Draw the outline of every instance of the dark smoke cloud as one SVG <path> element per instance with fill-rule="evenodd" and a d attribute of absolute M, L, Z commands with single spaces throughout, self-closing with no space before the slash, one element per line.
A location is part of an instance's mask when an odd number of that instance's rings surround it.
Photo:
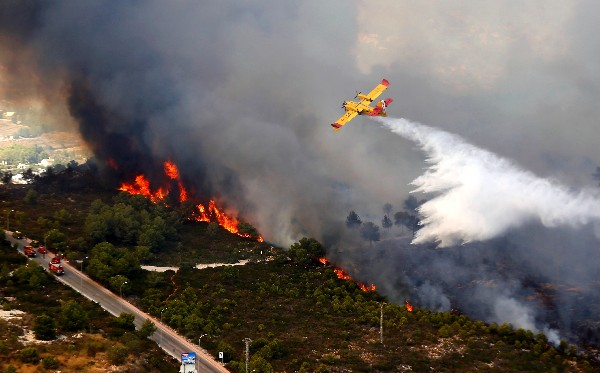
<path fill-rule="evenodd" d="M 312 12 L 315 4 L 291 5 L 273 1 L 249 5 L 233 1 L 212 5 L 194 1 L 179 3 L 175 6 L 159 1 L 143 2 L 64 1 L 55 3 L 33 2 L 22 8 L 19 3 L 12 4 L 20 11 L 31 10 L 31 16 L 22 18 L 23 24 L 7 27 L 5 33 L 11 35 L 23 30 L 32 30 L 20 40 L 39 54 L 39 67 L 45 71 L 67 71 L 65 79 L 70 88 L 68 100 L 70 111 L 77 120 L 82 134 L 101 162 L 110 158 L 116 161 L 123 175 L 160 172 L 161 162 L 170 158 L 178 164 L 184 177 L 206 198 L 219 193 L 229 207 L 240 211 L 267 236 L 278 242 L 289 243 L 303 235 L 320 235 L 338 218 L 326 209 L 318 215 L 312 206 L 340 204 L 335 195 L 336 180 L 328 175 L 332 163 L 318 154 L 318 134 L 324 128 L 312 112 L 324 94 L 320 77 L 329 75 L 344 65 L 351 66 L 353 11 L 349 6 L 323 6 L 318 14 Z M 330 22 L 328 18 L 341 11 L 347 14 L 347 22 Z M 320 60 L 336 57 L 328 63 Z"/>
<path fill-rule="evenodd" d="M 367 91 L 384 76 L 392 83 L 386 94 L 395 99 L 389 113 L 458 133 L 472 143 L 507 157 L 539 176 L 555 178 L 576 189 L 596 183 L 590 177 L 600 157 L 596 142 L 600 72 L 596 65 L 598 50 L 595 2 L 559 3 L 548 7 L 545 1 L 485 3 L 477 1 L 437 4 L 396 1 L 365 2 L 197 1 L 5 1 L 0 4 L 0 62 L 3 94 L 43 95 L 67 107 L 99 161 L 115 158 L 123 174 L 160 172 L 160 162 L 169 158 L 178 163 L 184 178 L 206 197 L 216 195 L 259 229 L 268 240 L 286 245 L 306 235 L 320 239 L 359 276 L 370 276 L 390 298 L 401 301 L 407 296 L 432 309 L 446 309 L 456 304 L 474 316 L 566 331 L 579 328 L 571 321 L 593 315 L 592 287 L 582 300 L 566 288 L 555 291 L 567 306 L 555 301 L 554 324 L 534 285 L 544 281 L 581 286 L 597 280 L 597 272 L 586 260 L 599 244 L 592 233 L 574 235 L 567 229 L 552 230 L 555 239 L 546 241 L 536 227 L 517 228 L 502 241 L 485 242 L 444 250 L 408 245 L 408 238 L 391 231 L 379 246 L 362 250 L 360 238 L 345 228 L 344 219 L 352 209 L 367 221 L 381 222 L 381 206 L 388 201 L 399 209 L 411 188 L 407 185 L 423 171 L 423 155 L 409 142 L 359 118 L 336 134 L 328 125 L 341 114 L 339 106 L 357 90 Z M 555 275 L 567 271 L 550 265 L 560 262 L 566 252 L 576 275 Z"/>
<path fill-rule="evenodd" d="M 354 64 L 357 27 L 355 5 L 343 2 L 288 4 L 270 1 L 247 4 L 231 1 L 216 5 L 186 0 L 175 5 L 157 1 L 143 2 L 65 1 L 52 3 L 31 1 L 27 3 L 9 3 L 6 14 L 30 12 L 19 23 L 7 24 L 2 33 L 21 41 L 22 47 L 36 51 L 36 64 L 30 68 L 43 72 L 43 77 L 59 76 L 69 89 L 66 102 L 84 137 L 101 163 L 110 158 L 116 161 L 122 174 L 128 176 L 143 171 L 148 174 L 160 173 L 160 162 L 170 158 L 178 164 L 185 180 L 193 184 L 204 198 L 219 195 L 230 208 L 239 211 L 273 241 L 287 245 L 307 234 L 333 243 L 339 240 L 339 227 L 344 218 L 340 213 L 350 207 L 370 204 L 374 195 L 396 198 L 397 188 L 405 189 L 405 172 L 390 171 L 397 162 L 396 156 L 381 151 L 380 144 L 391 140 L 372 130 L 334 134 L 327 125 L 340 114 L 339 105 L 359 87 L 367 91 L 379 78 L 357 74 Z M 380 180 L 386 190 L 373 191 L 370 180 Z M 407 151 L 407 163 L 419 158 Z"/>

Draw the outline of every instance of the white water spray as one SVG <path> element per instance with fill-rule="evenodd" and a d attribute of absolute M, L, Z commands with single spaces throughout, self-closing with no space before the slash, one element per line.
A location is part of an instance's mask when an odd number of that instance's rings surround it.
<path fill-rule="evenodd" d="M 482 241 L 498 236 L 510 228 L 529 222 L 538 221 L 548 227 L 563 225 L 580 226 L 594 220 L 600 220 L 600 199 L 597 193 L 590 191 L 571 192 L 564 186 L 554 181 L 538 177 L 532 173 L 521 168 L 510 161 L 488 151 L 473 146 L 460 137 L 437 129 L 403 119 L 376 117 L 378 121 L 395 133 L 417 143 L 427 156 L 426 162 L 430 164 L 424 174 L 412 181 L 416 192 L 424 192 L 431 198 L 419 208 L 423 226 L 416 235 L 412 243 L 438 242 L 440 247 L 473 241 Z"/>

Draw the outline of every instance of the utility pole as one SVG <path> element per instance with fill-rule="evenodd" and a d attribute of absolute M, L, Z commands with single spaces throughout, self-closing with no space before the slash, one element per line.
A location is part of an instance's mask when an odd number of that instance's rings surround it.
<path fill-rule="evenodd" d="M 245 338 L 244 337 L 243 342 L 245 342 L 246 368 L 246 373 L 248 373 L 249 365 L 249 361 L 250 343 L 253 341 L 249 338 Z"/>
<path fill-rule="evenodd" d="M 378 304 L 380 304 L 380 343 L 383 344 L 383 309 L 386 303 L 382 302 Z"/>
<path fill-rule="evenodd" d="M 124 282 L 120 285 L 120 294 L 121 298 L 123 298 L 122 289 L 123 285 L 127 284 L 128 282 L 126 281 Z M 123 299 L 121 302 L 121 312 L 123 312 Z"/>
<path fill-rule="evenodd" d="M 201 348 L 201 339 L 205 336 L 207 336 L 206 332 L 205 334 L 200 335 L 199 340 L 198 338 L 198 343 L 200 350 Z M 201 365 L 200 360 L 201 359 L 197 359 L 198 367 L 198 371 L 200 371 L 200 366 L 201 368 L 200 363 Z"/>
<path fill-rule="evenodd" d="M 161 326 L 160 341 L 159 346 L 162 341 L 163 341 L 164 329 L 162 329 L 162 324 Z M 160 313 L 161 325 L 163 322 L 163 320 L 162 315 L 164 311 L 168 309 L 168 307 L 163 308 Z"/>
<path fill-rule="evenodd" d="M 12 209 L 11 210 L 7 212 L 7 229 L 5 230 L 9 231 L 10 229 L 10 213 L 15 211 L 16 210 Z"/>
<path fill-rule="evenodd" d="M 80 285 L 82 288 L 83 284 L 82 286 L 83 278 L 83 264 L 85 259 L 89 259 L 88 258 L 86 255 L 82 260 L 81 258 L 80 267 L 81 276 L 80 279 Z"/>

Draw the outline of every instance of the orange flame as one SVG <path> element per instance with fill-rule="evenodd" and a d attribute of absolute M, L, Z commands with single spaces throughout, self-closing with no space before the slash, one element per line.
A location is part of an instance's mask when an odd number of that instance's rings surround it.
<path fill-rule="evenodd" d="M 346 280 L 352 280 L 351 276 L 344 271 L 344 270 L 336 268 L 334 268 L 334 271 L 339 279 Z"/>
<path fill-rule="evenodd" d="M 358 286 L 365 292 L 369 292 L 374 291 L 376 290 L 376 286 L 374 284 L 368 285 L 365 284 L 360 282 L 357 282 Z"/>
<path fill-rule="evenodd" d="M 196 221 L 209 222 L 216 220 L 219 225 L 230 232 L 246 238 L 252 238 L 252 236 L 244 233 L 240 233 L 238 227 L 239 221 L 235 218 L 228 216 L 217 207 L 215 201 L 214 200 L 210 200 L 207 210 L 204 205 L 200 204 L 197 205 L 198 214 L 195 218 Z M 258 242 L 264 242 L 263 236 L 259 235 L 256 238 Z"/>
<path fill-rule="evenodd" d="M 210 222 L 211 220 L 206 211 L 206 210 L 202 204 L 199 204 L 195 207 L 198 209 L 199 213 L 198 217 L 196 219 L 197 221 L 206 222 Z"/>
<path fill-rule="evenodd" d="M 180 196 L 179 201 L 182 202 L 186 201 L 188 198 L 188 194 L 186 189 L 181 181 L 179 181 L 178 184 L 180 192 Z"/>
<path fill-rule="evenodd" d="M 177 166 L 169 160 L 169 161 L 164 162 L 164 166 L 165 174 L 170 178 L 174 180 L 180 180 L 179 173 Z"/>
<path fill-rule="evenodd" d="M 142 195 L 148 198 L 155 203 L 164 198 L 164 192 L 161 187 L 156 193 L 152 193 L 150 187 L 150 183 L 142 173 L 135 178 L 135 181 L 132 183 L 123 183 L 119 189 L 119 190 L 124 191 L 130 194 L 137 195 Z"/>
<path fill-rule="evenodd" d="M 368 285 L 364 283 L 354 280 L 352 278 L 349 274 L 342 269 L 334 267 L 334 271 L 337 277 L 340 279 L 348 281 L 353 281 L 365 292 L 369 292 L 377 290 L 375 284 Z M 318 261 L 324 265 L 328 265 L 331 263 L 324 257 L 320 258 L 318 258 Z"/>
<path fill-rule="evenodd" d="M 407 299 L 405 303 L 406 307 L 406 308 L 408 312 L 412 312 L 413 310 L 413 306 L 410 304 L 408 300 Z"/>
<path fill-rule="evenodd" d="M 210 200 L 207 210 L 203 204 L 198 204 L 195 208 L 199 211 L 193 217 L 196 221 L 209 222 L 215 220 L 221 226 L 230 232 L 246 238 L 253 238 L 252 235 L 240 233 L 238 227 L 239 221 L 235 218 L 227 215 L 217 207 L 214 200 Z M 153 193 L 151 189 L 149 180 L 142 174 L 139 174 L 133 183 L 123 183 L 119 189 L 128 193 L 142 195 L 150 199 L 154 204 L 164 200 L 169 194 L 171 185 L 160 187 Z M 165 175 L 170 179 L 177 181 L 177 185 L 179 190 L 179 201 L 183 202 L 189 199 L 188 193 L 181 179 L 178 168 L 172 161 L 169 160 L 163 163 Z M 264 241 L 262 236 L 255 237 L 259 243 Z"/>
<path fill-rule="evenodd" d="M 187 191 L 184 186 L 179 174 L 178 168 L 171 160 L 164 162 L 164 170 L 166 175 L 171 179 L 177 181 L 179 190 L 179 201 L 182 202 L 186 201 L 188 199 L 188 195 Z"/>

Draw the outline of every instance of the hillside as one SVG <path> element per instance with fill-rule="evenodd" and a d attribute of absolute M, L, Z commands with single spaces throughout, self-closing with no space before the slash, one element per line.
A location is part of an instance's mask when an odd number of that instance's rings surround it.
<path fill-rule="evenodd" d="M 42 372 L 51 371 L 74 372 L 104 372 L 108 371 L 135 372 L 178 372 L 177 363 L 163 352 L 154 342 L 133 331 L 133 324 L 128 321 L 115 318 L 100 307 L 57 281 L 40 267 L 32 265 L 6 241 L 2 240 L 0 246 L 0 372 Z"/>
<path fill-rule="evenodd" d="M 25 232 L 29 237 L 43 241 L 72 260 L 84 259 L 84 271 L 114 291 L 126 280 L 129 284 L 122 289 L 125 297 L 192 340 L 201 339 L 201 345 L 216 357 L 222 351 L 230 371 L 244 372 L 244 338 L 251 338 L 250 350 L 251 368 L 258 372 L 301 372 L 498 371 L 565 372 L 596 371 L 600 366 L 586 351 L 563 342 L 558 346 L 551 346 L 544 335 L 514 329 L 509 325 L 488 325 L 458 313 L 436 313 L 416 308 L 411 311 L 404 305 L 391 304 L 375 291 L 364 291 L 354 280 L 339 278 L 332 265 L 325 265 L 317 260 L 325 250 L 316 240 L 305 239 L 286 249 L 234 235 L 211 223 L 186 221 L 184 207 L 171 208 L 151 203 L 139 196 L 130 196 L 92 188 L 62 192 L 51 183 L 32 186 L 2 186 L 0 198 L 3 202 L 2 223 L 6 225 L 6 216 L 10 217 L 10 227 Z M 5 300 L 15 296 L 16 301 L 8 302 L 12 308 L 36 310 L 46 301 L 59 307 L 55 299 L 72 299 L 77 294 L 38 296 L 35 308 L 23 300 L 18 287 L 2 287 Z M 24 348 L 15 342 L 2 352 L 3 364 L 15 361 Z M 248 265 L 197 269 L 195 263 L 233 262 L 250 258 Z M 93 334 L 82 333 L 84 340 L 111 336 L 110 327 L 97 325 Z M 141 269 L 140 264 L 178 266 L 179 271 L 149 272 Z M 85 343 L 62 340 L 55 342 L 81 354 L 86 350 Z M 15 263 L 1 263 L 13 270 L 26 261 L 14 259 Z M 383 345 L 380 339 L 380 324 L 383 313 Z M 128 346 L 131 358 L 140 352 Z M 8 271 L 2 270 L 2 280 L 8 281 Z M 35 199 L 26 198 L 35 190 Z M 60 371 L 69 371 L 65 364 Z"/>

